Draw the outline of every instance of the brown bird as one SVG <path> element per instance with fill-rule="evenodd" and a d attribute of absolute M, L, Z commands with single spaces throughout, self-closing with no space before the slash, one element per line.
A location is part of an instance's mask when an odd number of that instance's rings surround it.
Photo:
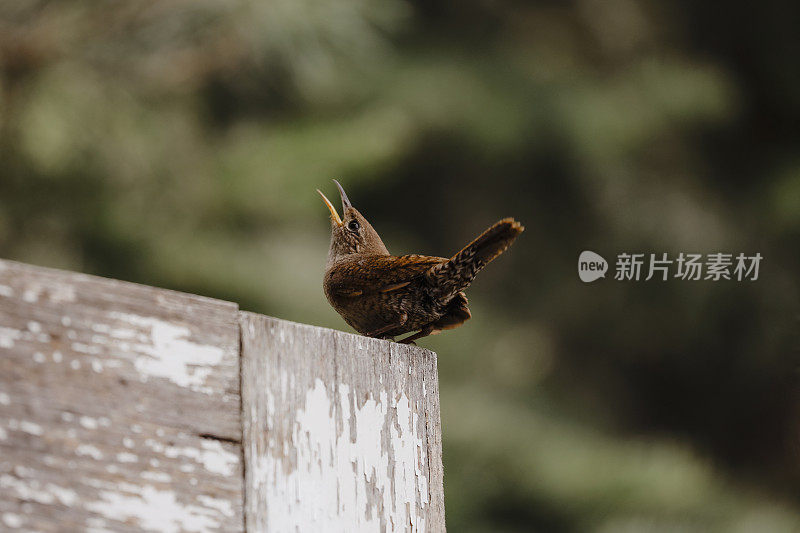
<path fill-rule="evenodd" d="M 317 190 L 331 213 L 331 243 L 324 278 L 324 291 L 329 302 L 351 327 L 363 335 L 390 339 L 408 332 L 418 331 L 398 342 L 409 343 L 422 337 L 459 326 L 471 317 L 464 291 L 472 282 L 479 271 L 509 247 L 525 228 L 511 217 L 500 220 L 451 258 L 416 255 L 391 256 L 378 234 L 360 212 L 353 207 L 339 182 L 334 180 L 340 192 L 343 212 L 341 219 L 335 208 L 322 192 Z"/>

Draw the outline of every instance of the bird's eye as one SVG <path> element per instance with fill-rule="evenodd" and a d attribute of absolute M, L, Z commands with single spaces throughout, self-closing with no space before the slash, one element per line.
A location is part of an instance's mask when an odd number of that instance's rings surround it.
<path fill-rule="evenodd" d="M 356 220 L 352 220 L 347 224 L 348 229 L 354 232 L 356 232 L 360 229 L 360 225 L 358 221 Z"/>

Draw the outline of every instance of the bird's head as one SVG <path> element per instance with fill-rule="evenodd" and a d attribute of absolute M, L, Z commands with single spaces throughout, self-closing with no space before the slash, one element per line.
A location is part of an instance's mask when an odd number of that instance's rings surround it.
<path fill-rule="evenodd" d="M 389 255 L 388 251 L 378 234 L 371 225 L 357 209 L 353 207 L 344 190 L 337 180 L 333 180 L 339 190 L 342 203 L 342 216 L 340 217 L 333 205 L 319 189 L 317 191 L 328 208 L 331 215 L 331 242 L 328 259 L 328 263 L 331 264 L 342 257 L 353 254 L 380 255 Z"/>

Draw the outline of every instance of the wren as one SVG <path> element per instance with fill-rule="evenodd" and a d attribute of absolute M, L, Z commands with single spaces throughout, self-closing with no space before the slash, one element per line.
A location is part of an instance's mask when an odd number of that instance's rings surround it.
<path fill-rule="evenodd" d="M 323 283 L 325 295 L 332 306 L 355 331 L 365 336 L 390 339 L 406 333 L 417 332 L 398 341 L 404 344 L 447 329 L 458 327 L 471 317 L 467 299 L 463 291 L 470 285 L 479 271 L 508 248 L 525 228 L 511 217 L 498 221 L 460 251 L 450 258 L 411 254 L 400 256 L 391 255 L 375 229 L 351 203 L 339 182 L 333 179 L 339 190 L 342 203 L 342 217 L 321 190 L 317 190 L 330 211 L 331 217 L 331 242 Z"/>

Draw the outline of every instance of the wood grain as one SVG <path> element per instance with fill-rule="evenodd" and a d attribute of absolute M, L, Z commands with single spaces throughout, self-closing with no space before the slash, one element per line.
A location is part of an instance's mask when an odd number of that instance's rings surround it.
<path fill-rule="evenodd" d="M 242 312 L 241 321 L 243 378 L 242 383 L 245 464 L 246 522 L 250 531 L 276 532 L 293 531 L 445 531 L 436 355 L 426 350 Z"/>
<path fill-rule="evenodd" d="M 0 528 L 45 531 L 241 531 L 243 527 L 243 504 L 237 308 L 235 304 L 112 280 L 0 261 Z"/>

